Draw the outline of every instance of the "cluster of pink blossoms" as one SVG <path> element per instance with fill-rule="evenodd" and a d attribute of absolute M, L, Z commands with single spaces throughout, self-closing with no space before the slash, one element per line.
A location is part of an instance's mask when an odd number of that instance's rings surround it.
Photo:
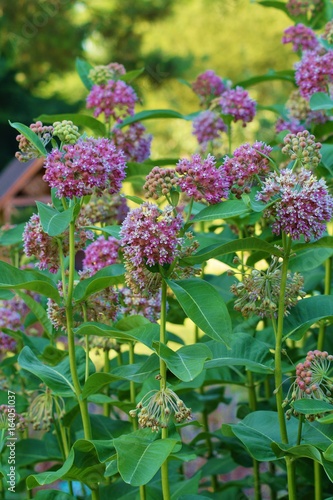
<path fill-rule="evenodd" d="M 97 117 L 104 112 L 105 119 L 112 117 L 117 121 L 122 120 L 125 116 L 134 114 L 134 108 L 138 98 L 133 88 L 121 80 L 109 80 L 106 84 L 94 85 L 93 86 L 86 100 L 88 109 L 94 108 L 94 116 Z"/>
<path fill-rule="evenodd" d="M 293 240 L 298 240 L 303 234 L 305 241 L 310 241 L 311 238 L 318 239 L 323 233 L 326 227 L 325 222 L 331 221 L 333 210 L 333 198 L 329 193 L 324 179 L 319 180 L 309 171 L 303 168 L 299 172 L 295 173 L 287 169 L 278 173 L 274 172 L 269 175 L 264 182 L 263 189 L 257 195 L 257 199 L 267 203 L 277 200 L 276 202 L 266 210 L 265 216 L 272 216 L 275 218 L 272 227 L 274 233 L 278 235 L 282 231 L 290 235 Z"/>
<path fill-rule="evenodd" d="M 212 70 L 207 70 L 197 76 L 196 80 L 192 83 L 192 87 L 193 91 L 197 94 L 203 106 L 208 106 L 214 98 L 222 94 L 227 88 L 222 79 Z"/>
<path fill-rule="evenodd" d="M 247 143 L 243 144 L 235 150 L 232 158 L 226 157 L 223 164 L 223 170 L 231 188 L 231 192 L 240 197 L 245 192 L 249 192 L 252 183 L 255 182 L 255 177 L 261 175 L 266 174 L 269 170 L 269 161 L 268 157 L 272 151 L 271 147 L 260 141 L 256 141 L 252 146 Z"/>
<path fill-rule="evenodd" d="M 119 301 L 119 312 L 121 316 L 139 315 L 143 316 L 152 322 L 157 322 L 158 319 L 160 319 L 161 305 L 161 291 L 155 294 L 151 294 L 147 297 L 141 294 L 137 294 L 133 292 L 130 288 L 125 287 L 120 290 L 118 295 Z"/>
<path fill-rule="evenodd" d="M 221 132 L 227 132 L 227 126 L 223 121 L 217 114 L 209 110 L 207 110 L 200 113 L 193 121 L 193 135 L 195 135 L 203 151 L 205 151 L 211 142 L 212 142 L 219 138 Z"/>
<path fill-rule="evenodd" d="M 176 166 L 176 172 L 180 175 L 179 184 L 181 190 L 196 201 L 206 201 L 210 204 L 215 204 L 220 202 L 224 198 L 228 198 L 228 191 L 229 185 L 228 181 L 225 177 L 224 172 L 222 167 L 216 167 L 216 160 L 214 156 L 208 154 L 207 158 L 203 159 L 199 154 L 194 154 L 190 160 L 186 159 L 180 159 Z"/>
<path fill-rule="evenodd" d="M 111 194 L 117 193 L 121 189 L 122 181 L 125 177 L 125 170 L 126 166 L 123 151 L 117 151 L 109 139 L 103 138 L 97 139 L 91 138 L 81 139 L 75 144 L 68 144 L 63 147 L 64 153 L 55 147 L 47 157 L 45 163 L 46 172 L 43 178 L 52 188 L 56 188 L 56 196 L 60 198 L 65 197 L 69 198 L 80 197 L 93 194 L 93 193 L 100 194 L 105 190 Z"/>
<path fill-rule="evenodd" d="M 124 153 L 126 161 L 142 162 L 148 158 L 149 158 L 152 139 L 152 134 L 146 134 L 146 129 L 143 124 L 136 122 L 137 123 L 130 124 L 126 130 L 117 128 L 118 127 L 113 128 L 111 141 L 117 149 L 121 149 Z"/>
<path fill-rule="evenodd" d="M 233 118 L 233 122 L 242 121 L 244 127 L 247 123 L 252 121 L 255 115 L 256 111 L 256 102 L 250 98 L 248 92 L 238 85 L 235 89 L 230 89 L 223 92 L 221 96 L 216 100 L 221 109 L 221 113 L 224 115 L 229 115 Z"/>
<path fill-rule="evenodd" d="M 86 247 L 85 252 L 85 256 L 83 260 L 83 270 L 88 270 L 94 273 L 107 266 L 114 264 L 119 261 L 119 257 L 118 253 L 120 246 L 120 242 L 115 238 L 111 236 L 106 239 L 104 236 L 99 236 L 96 240 Z"/>
<path fill-rule="evenodd" d="M 134 283 L 134 292 L 136 293 L 147 288 L 147 266 L 152 267 L 156 265 L 161 266 L 172 263 L 179 253 L 179 247 L 181 240 L 178 236 L 178 232 L 182 225 L 182 217 L 179 213 L 176 217 L 173 214 L 173 207 L 167 206 L 162 212 L 156 205 L 145 202 L 140 207 L 130 211 L 123 223 L 120 234 L 124 254 L 126 271 L 126 278 L 129 286 L 133 289 Z"/>
<path fill-rule="evenodd" d="M 279 118 L 276 123 L 275 125 L 275 129 L 277 133 L 287 130 L 289 130 L 291 133 L 296 134 L 303 131 L 304 129 L 304 125 L 302 125 L 298 119 L 292 117 L 288 119 Z"/>
<path fill-rule="evenodd" d="M 292 43 L 293 49 L 294 52 L 311 50 L 309 51 L 317 50 L 320 46 L 315 33 L 312 29 L 308 27 L 303 24 L 299 23 L 298 25 L 292 26 L 288 28 L 284 31 L 284 35 L 281 42 L 285 44 Z"/>
<path fill-rule="evenodd" d="M 329 88 L 329 85 L 333 83 L 333 51 L 331 50 L 322 55 L 321 55 L 314 51 L 306 51 L 303 56 L 300 62 L 295 64 L 296 73 L 295 74 L 295 79 L 300 91 L 300 95 L 306 99 L 310 99 L 313 94 L 317 92 L 328 92 Z"/>
<path fill-rule="evenodd" d="M 5 306 L 0 306 L 0 353 L 5 354 L 8 352 L 13 352 L 16 347 L 16 340 L 10 336 L 4 333 L 2 329 L 5 328 L 15 331 L 21 329 L 22 327 L 21 315 L 11 307 Z"/>

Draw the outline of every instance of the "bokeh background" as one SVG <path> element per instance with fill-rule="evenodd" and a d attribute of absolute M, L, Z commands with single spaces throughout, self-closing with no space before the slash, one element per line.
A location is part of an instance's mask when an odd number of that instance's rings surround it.
<path fill-rule="evenodd" d="M 84 110 L 86 91 L 75 71 L 75 57 L 81 57 L 93 64 L 106 64 L 114 61 L 124 64 L 127 70 L 146 68 L 135 84 L 142 103 L 135 109 L 174 109 L 186 114 L 199 110 L 197 98 L 185 82 L 192 82 L 198 74 L 211 68 L 220 76 L 236 83 L 271 70 L 291 69 L 297 57 L 291 50 L 290 45 L 281 45 L 282 31 L 292 23 L 282 11 L 262 6 L 259 2 L 247 0 L 72 0 L 2 0 L 0 4 L 0 86 L 1 98 L 0 121 L 0 170 L 11 159 L 16 150 L 15 132 L 8 124 L 8 119 L 29 125 L 40 113 L 60 113 Z M 154 135 L 152 158 L 178 157 L 193 153 L 197 146 L 191 131 L 191 123 L 180 120 L 153 120 L 144 124 Z M 249 89 L 250 95 L 262 105 L 269 106 L 278 102 L 284 103 L 293 87 L 289 82 L 275 81 L 253 85 Z M 274 112 L 262 110 L 256 121 L 237 133 L 236 141 L 256 139 L 269 141 L 274 133 Z"/>

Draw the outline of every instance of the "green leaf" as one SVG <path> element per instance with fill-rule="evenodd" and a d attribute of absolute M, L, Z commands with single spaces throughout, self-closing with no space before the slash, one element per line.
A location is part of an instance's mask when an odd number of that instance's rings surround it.
<path fill-rule="evenodd" d="M 75 125 L 90 129 L 95 135 L 105 137 L 106 135 L 106 129 L 104 124 L 95 118 L 91 116 L 78 113 L 67 113 L 65 114 L 44 114 L 40 115 L 37 119 L 42 121 L 46 123 L 53 123 L 56 121 L 71 120 Z"/>
<path fill-rule="evenodd" d="M 290 70 L 276 71 L 272 70 L 267 73 L 268 74 L 252 77 L 246 80 L 240 81 L 242 82 L 238 82 L 233 86 L 240 86 L 244 88 L 247 88 L 258 83 L 275 80 L 279 80 L 286 81 L 293 83 L 295 83 L 294 76 L 294 70 Z M 270 2 L 273 3 L 277 3 L 283 5 L 282 2 Z M 262 4 L 265 2 L 259 2 Z"/>
<path fill-rule="evenodd" d="M 44 440 L 28 438 L 19 440 L 16 445 L 16 452 L 18 459 L 18 463 L 21 467 L 38 463 L 39 462 L 44 462 L 46 458 L 49 460 L 61 461 L 62 459 L 60 450 L 53 449 L 47 446 L 47 444 Z"/>
<path fill-rule="evenodd" d="M 93 67 L 92 65 L 83 59 L 79 58 L 76 58 L 76 60 L 75 64 L 76 70 L 81 80 L 85 86 L 88 90 L 91 90 L 93 83 L 88 76 L 90 71 Z"/>
<path fill-rule="evenodd" d="M 321 92 L 315 92 L 310 98 L 310 109 L 315 111 L 318 110 L 328 110 L 333 109 L 333 101 L 328 94 Z"/>
<path fill-rule="evenodd" d="M 48 235 L 52 237 L 57 236 L 61 234 L 68 228 L 69 224 L 73 218 L 74 208 L 75 210 L 75 204 L 68 209 L 62 212 L 60 212 L 54 208 L 41 202 L 36 201 L 38 211 L 43 229 Z"/>
<path fill-rule="evenodd" d="M 326 168 L 331 172 L 331 169 L 333 165 L 333 144 L 322 144 L 322 146 L 320 150 L 320 152 L 322 156 L 321 161 Z"/>
<path fill-rule="evenodd" d="M 95 373 L 89 376 L 86 381 L 82 391 L 82 398 L 85 399 L 94 394 L 98 393 L 99 390 L 105 386 L 118 379 L 118 378 L 108 373 L 98 372 L 100 373 Z"/>
<path fill-rule="evenodd" d="M 293 248 L 297 254 L 291 258 L 289 268 L 293 272 L 297 271 L 303 273 L 311 270 L 316 268 L 326 261 L 330 257 L 333 255 L 333 248 L 321 247 L 318 247 L 314 242 L 314 246 L 308 243 L 303 249 L 299 249 Z"/>
<path fill-rule="evenodd" d="M 43 306 L 29 295 L 17 289 L 16 293 L 27 305 L 36 317 L 47 333 L 50 337 L 52 335 L 53 327 L 51 322 Z"/>
<path fill-rule="evenodd" d="M 0 246 L 6 246 L 17 245 L 22 243 L 22 236 L 25 226 L 26 223 L 21 223 L 8 230 L 3 230 L 3 232 L 0 231 Z"/>
<path fill-rule="evenodd" d="M 277 457 L 280 458 L 286 456 L 292 456 L 296 458 L 309 458 L 317 462 L 322 463 L 321 452 L 313 445 L 307 444 L 303 444 L 295 446 L 292 446 L 280 443 L 272 443 L 272 448 Z"/>
<path fill-rule="evenodd" d="M 202 263 L 212 258 L 220 257 L 220 256 L 239 251 L 245 251 L 254 250 L 263 252 L 281 257 L 283 253 L 277 247 L 265 241 L 255 237 L 249 237 L 227 243 L 211 245 L 204 248 L 192 256 L 182 259 L 182 261 L 190 265 Z"/>
<path fill-rule="evenodd" d="M 129 84 L 130 83 L 140 76 L 145 70 L 145 68 L 141 68 L 141 69 L 129 71 L 123 75 L 121 75 L 119 79 Z"/>
<path fill-rule="evenodd" d="M 47 155 L 47 151 L 43 143 L 36 133 L 31 130 L 30 128 L 25 125 L 21 123 L 15 122 L 13 123 L 9 121 L 10 126 L 16 129 L 20 134 L 24 135 L 33 146 L 39 151 L 40 155 L 46 157 Z"/>
<path fill-rule="evenodd" d="M 20 270 L 0 260 L 0 289 L 21 289 L 30 290 L 46 296 L 59 303 L 62 301 L 55 283 L 43 273 L 36 271 L 28 270 Z"/>
<path fill-rule="evenodd" d="M 205 208 L 201 211 L 195 215 L 191 222 L 206 221 L 210 221 L 218 219 L 226 219 L 231 218 L 249 213 L 249 210 L 242 200 L 229 200 L 213 205 L 209 206 Z"/>
<path fill-rule="evenodd" d="M 233 334 L 230 344 L 230 349 L 226 348 L 223 344 L 214 342 L 209 342 L 206 344 L 209 348 L 212 354 L 212 359 L 205 362 L 205 369 L 218 368 L 222 366 L 243 366 L 254 372 L 261 373 L 272 373 L 274 370 L 274 362 L 269 350 L 269 346 L 263 342 L 246 333 L 238 332 Z"/>
<path fill-rule="evenodd" d="M 306 298 L 298 301 L 297 305 L 291 309 L 290 314 L 284 319 L 284 338 L 290 338 L 294 340 L 300 340 L 303 336 L 313 324 L 323 319 L 333 320 L 333 297 L 328 295 L 322 295 Z"/>
<path fill-rule="evenodd" d="M 56 366 L 51 366 L 43 364 L 27 345 L 22 350 L 18 358 L 21 368 L 32 373 L 39 378 L 56 394 L 60 396 L 73 396 L 75 392 L 72 380 L 68 356 Z M 82 348 L 78 347 L 76 349 L 76 364 L 78 368 L 78 374 L 81 384 L 84 380 L 85 376 L 85 352 Z"/>
<path fill-rule="evenodd" d="M 182 119 L 187 120 L 191 119 L 190 115 L 183 115 L 177 111 L 166 109 L 160 110 L 148 110 L 142 111 L 126 118 L 120 123 L 116 125 L 116 128 L 122 128 L 129 124 L 150 119 L 165 118 Z"/>
<path fill-rule="evenodd" d="M 286 3 L 280 1 L 270 0 L 260 0 L 262 1 L 258 1 L 258 4 L 263 6 L 266 7 L 272 7 L 276 9 L 282 10 L 284 12 L 290 17 L 289 12 L 286 7 Z"/>
<path fill-rule="evenodd" d="M 333 405 L 327 402 L 319 400 L 309 399 L 299 399 L 292 403 L 293 408 L 299 413 L 304 414 L 316 414 L 328 412 L 333 412 Z"/>
<path fill-rule="evenodd" d="M 228 346 L 231 341 L 231 335 L 232 331 L 231 320 L 225 303 L 220 295 L 215 288 L 206 281 L 196 278 L 192 278 L 187 280 L 181 280 L 175 281 L 167 279 L 167 283 L 175 295 L 182 308 L 187 315 L 202 331 L 215 340 L 223 342 Z"/>
<path fill-rule="evenodd" d="M 113 264 L 115 265 L 108 266 L 95 273 L 92 277 L 84 280 L 78 283 L 74 290 L 73 296 L 77 303 L 81 302 L 91 295 L 97 292 L 106 288 L 114 285 L 123 283 L 124 266 L 119 264 Z"/>
<path fill-rule="evenodd" d="M 121 227 L 117 225 L 112 225 L 114 226 L 107 226 L 103 227 L 95 226 L 84 226 L 84 228 L 89 230 L 101 232 L 114 237 L 118 239 L 120 239 L 120 231 Z"/>
<path fill-rule="evenodd" d="M 56 471 L 49 471 L 38 474 L 30 475 L 27 479 L 27 487 L 30 489 L 40 486 L 47 485 L 59 480 L 70 480 L 82 482 L 91 488 L 95 488 L 98 482 L 103 481 L 105 469 L 105 464 L 100 461 L 101 450 L 105 454 L 105 450 L 109 445 L 110 451 L 109 455 L 111 456 L 113 452 L 112 445 L 110 445 L 110 441 L 106 442 L 96 442 L 84 440 L 77 440 L 74 444 L 70 452 L 63 465 Z"/>
<path fill-rule="evenodd" d="M 41 490 L 37 492 L 34 496 L 34 500 L 76 500 L 76 497 L 73 496 L 67 493 L 62 492 L 58 490 L 53 490 L 47 489 L 49 490 Z"/>
<path fill-rule="evenodd" d="M 175 352 L 164 344 L 156 342 L 158 355 L 164 360 L 168 368 L 176 377 L 185 382 L 191 381 L 201 373 L 203 369 L 205 360 L 212 357 L 210 349 L 204 344 L 199 344 L 183 346 Z"/>
<path fill-rule="evenodd" d="M 127 342 L 139 341 L 151 349 L 154 341 L 159 338 L 159 325 L 148 322 L 136 328 L 126 331 L 101 323 L 93 322 L 87 322 L 82 324 L 74 330 L 77 335 L 91 335 L 108 337 Z"/>
<path fill-rule="evenodd" d="M 151 442 L 151 438 L 146 438 L 147 434 L 137 430 L 137 432 L 114 439 L 113 443 L 116 449 L 118 457 L 118 469 L 122 478 L 125 482 L 134 486 L 140 486 L 148 483 L 155 475 L 173 450 L 178 441 L 169 438 L 163 439 L 159 439 Z"/>

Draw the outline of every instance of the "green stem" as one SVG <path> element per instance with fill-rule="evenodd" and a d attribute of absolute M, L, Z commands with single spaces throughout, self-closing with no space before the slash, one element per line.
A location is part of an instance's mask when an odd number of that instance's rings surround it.
<path fill-rule="evenodd" d="M 230 122 L 228 124 L 228 134 L 227 132 L 228 138 L 228 153 L 231 157 L 232 151 L 232 132 L 231 119 Z"/>
<path fill-rule="evenodd" d="M 332 256 L 325 261 L 325 277 L 324 294 L 326 295 L 330 295 L 331 291 L 332 268 Z M 322 351 L 324 349 L 325 337 L 326 325 L 323 321 L 320 325 L 319 330 L 317 345 L 317 349 Z"/>
<path fill-rule="evenodd" d="M 314 487 L 315 489 L 314 494 L 315 492 L 314 500 L 321 500 L 322 498 L 322 469 L 321 464 L 316 461 L 314 461 Z"/>
<path fill-rule="evenodd" d="M 129 342 L 129 365 L 133 365 L 135 361 L 134 348 L 134 342 Z M 134 381 L 130 381 L 130 398 L 131 402 L 135 407 L 135 402 L 136 394 L 135 385 Z M 136 417 L 132 417 L 132 423 L 134 431 L 138 430 L 138 425 Z"/>
<path fill-rule="evenodd" d="M 296 445 L 300 445 L 302 436 L 302 429 L 303 425 L 304 415 L 300 414 L 299 417 L 298 432 L 297 436 L 297 440 Z"/>
<path fill-rule="evenodd" d="M 246 370 L 247 380 L 247 384 L 249 404 L 251 411 L 256 411 L 257 407 L 257 399 L 255 389 L 254 379 L 252 371 Z M 254 491 L 254 500 L 261 500 L 262 497 L 261 492 L 260 468 L 259 462 L 255 459 L 253 459 L 253 469 Z"/>
<path fill-rule="evenodd" d="M 69 229 L 69 269 L 68 286 L 66 308 L 66 314 L 68 338 L 68 345 L 70 369 L 75 393 L 80 409 L 84 433 L 84 439 L 89 440 L 92 438 L 90 421 L 88 409 L 87 400 L 82 400 L 82 392 L 78 375 L 76 363 L 75 348 L 75 338 L 73 328 L 73 294 L 74 286 L 75 264 L 75 222 L 71 221 Z"/>
<path fill-rule="evenodd" d="M 160 324 L 160 343 L 166 344 L 166 317 L 167 295 L 167 285 L 164 279 L 162 281 L 161 313 Z M 163 500 L 170 500 L 169 478 L 168 467 L 168 460 L 166 459 L 161 467 L 161 474 L 162 486 Z M 166 389 L 166 378 L 167 368 L 164 360 L 160 357 L 160 390 L 162 391 Z M 162 428 L 161 435 L 161 439 L 167 439 L 168 435 L 168 428 Z"/>
<path fill-rule="evenodd" d="M 110 371 L 110 365 L 109 350 L 106 346 L 103 351 L 104 353 L 104 359 L 103 372 L 105 373 L 109 373 Z M 110 415 L 110 404 L 107 402 L 103 404 L 103 415 L 107 417 L 111 416 Z M 108 397 L 109 395 L 109 387 L 107 385 L 105 393 Z"/>

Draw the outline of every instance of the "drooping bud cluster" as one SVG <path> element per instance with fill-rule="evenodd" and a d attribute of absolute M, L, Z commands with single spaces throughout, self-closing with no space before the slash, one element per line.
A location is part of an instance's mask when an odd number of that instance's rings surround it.
<path fill-rule="evenodd" d="M 83 270 L 88 270 L 94 273 L 107 266 L 120 262 L 118 253 L 120 246 L 120 242 L 115 238 L 111 236 L 106 239 L 104 236 L 99 236 L 96 240 L 86 247 L 85 252 L 85 256 L 83 260 Z"/>
<path fill-rule="evenodd" d="M 162 168 L 155 166 L 147 176 L 143 189 L 145 192 L 145 198 L 152 198 L 156 200 L 162 196 L 167 196 L 177 187 L 178 183 L 178 178 L 174 170 L 175 169 Z"/>
<path fill-rule="evenodd" d="M 6 429 L 6 430 L 10 427 L 11 429 L 15 428 L 15 430 L 22 432 L 27 428 L 27 422 L 25 416 L 22 414 L 16 413 L 14 407 L 5 404 L 1 404 L 0 407 L 0 429 Z M 13 423 L 14 425 L 16 427 L 13 427 Z"/>
<path fill-rule="evenodd" d="M 115 80 L 120 77 L 126 73 L 125 67 L 121 64 L 115 62 L 107 65 L 98 65 L 93 68 L 89 71 L 88 77 L 94 84 L 98 85 L 102 85 L 106 84 L 110 80 Z"/>
<path fill-rule="evenodd" d="M 78 128 L 72 121 L 64 120 L 60 122 L 58 121 L 53 123 L 54 130 L 53 131 L 53 135 L 58 137 L 62 143 L 67 144 L 75 144 L 81 134 L 79 133 Z"/>
<path fill-rule="evenodd" d="M 280 234 L 281 230 L 290 235 L 293 240 L 298 240 L 303 234 L 305 241 L 310 241 L 311 238 L 318 239 L 324 233 L 326 226 L 325 222 L 331 221 L 333 209 L 333 197 L 329 194 L 325 181 L 322 179 L 318 180 L 310 171 L 303 168 L 300 171 L 295 173 L 288 169 L 282 170 L 278 173 L 274 172 L 269 175 L 264 182 L 263 189 L 257 195 L 257 199 L 267 203 L 277 200 L 263 213 L 267 217 L 272 216 L 275 220 L 272 225 L 272 229 L 275 234 Z"/>
<path fill-rule="evenodd" d="M 47 156 L 45 163 L 46 172 L 43 178 L 51 187 L 56 189 L 56 196 L 60 198 L 65 197 L 69 198 L 80 197 L 87 195 L 96 194 L 101 195 L 105 189 L 110 194 L 117 193 L 121 188 L 123 179 L 125 178 L 125 170 L 126 166 L 123 152 L 117 150 L 108 139 L 104 138 L 95 139 L 91 137 L 81 139 L 75 144 L 66 144 L 63 148 L 64 152 L 56 148 Z"/>
<path fill-rule="evenodd" d="M 220 134 L 227 131 L 227 127 L 222 118 L 212 111 L 207 110 L 200 113 L 193 121 L 193 135 L 195 135 L 200 146 L 202 151 L 205 152 L 208 148 L 210 144 L 215 145 L 216 140 L 220 138 Z"/>
<path fill-rule="evenodd" d="M 86 100 L 88 109 L 93 108 L 94 110 L 93 115 L 97 117 L 104 112 L 105 119 L 107 120 L 111 117 L 115 119 L 116 121 L 121 120 L 128 115 L 133 115 L 135 103 L 138 101 L 138 97 L 132 87 L 128 85 L 122 80 L 108 80 L 105 84 L 99 85 L 93 85 L 93 86 Z"/>
<path fill-rule="evenodd" d="M 138 421 L 141 428 L 151 428 L 152 432 L 157 432 L 163 428 L 167 428 L 172 414 L 177 424 L 188 420 L 189 422 L 192 418 L 191 409 L 186 407 L 183 401 L 178 397 L 176 393 L 169 388 L 164 389 L 151 391 L 145 395 L 141 401 L 137 404 L 136 409 L 129 412 L 130 415 L 133 419 L 138 414 Z"/>
<path fill-rule="evenodd" d="M 111 142 L 117 149 L 121 149 L 125 156 L 126 161 L 141 162 L 149 158 L 150 154 L 152 138 L 152 134 L 146 134 L 146 129 L 142 123 L 137 122 L 130 125 L 125 129 L 124 128 L 120 129 L 115 126 L 112 130 Z"/>
<path fill-rule="evenodd" d="M 171 264 L 179 254 L 179 247 L 182 239 L 178 237 L 178 232 L 182 225 L 182 218 L 180 214 L 173 216 L 173 207 L 168 206 L 162 211 L 155 205 L 145 202 L 139 208 L 131 210 L 124 221 L 120 234 L 121 236 L 121 243 L 124 253 L 126 272 L 126 281 L 129 287 L 136 293 L 149 289 L 149 294 L 157 291 L 156 286 L 160 284 L 159 273 L 150 272 L 147 266 L 150 268 L 156 265 L 163 267 L 164 265 Z M 155 276 L 157 279 L 155 283 Z"/>
<path fill-rule="evenodd" d="M 222 79 L 218 76 L 217 76 L 213 70 L 207 70 L 197 76 L 196 80 L 192 83 L 192 87 L 193 91 L 197 94 L 203 107 L 208 107 L 212 100 L 216 97 L 222 94 L 227 88 Z"/>
<path fill-rule="evenodd" d="M 296 365 L 296 379 L 290 388 L 286 397 L 283 402 L 283 406 L 290 404 L 294 401 L 305 398 L 325 401 L 333 404 L 333 385 L 331 376 L 329 374 L 333 360 L 333 356 L 328 354 L 326 351 L 315 350 L 308 352 L 304 362 Z M 292 408 L 285 413 L 288 419 L 292 413 L 298 415 Z M 307 419 L 311 420 L 322 415 L 306 415 Z"/>
<path fill-rule="evenodd" d="M 220 97 L 214 102 L 220 107 L 222 115 L 227 115 L 231 116 L 234 122 L 241 121 L 244 128 L 248 122 L 252 121 L 256 113 L 256 102 L 250 98 L 248 92 L 243 88 L 238 85 L 235 89 L 231 89 L 224 91 Z"/>
<path fill-rule="evenodd" d="M 34 430 L 40 430 L 49 431 L 53 422 L 55 418 L 58 420 L 64 416 L 65 412 L 65 404 L 62 398 L 58 396 L 54 396 L 49 388 L 46 388 L 45 391 L 38 395 L 31 403 L 28 412 L 28 419 L 33 425 Z"/>
<path fill-rule="evenodd" d="M 309 50 L 315 50 L 321 47 L 317 39 L 315 32 L 310 28 L 301 23 L 291 26 L 284 31 L 284 35 L 281 42 L 285 44 L 292 43 L 294 52 Z"/>
<path fill-rule="evenodd" d="M 19 146 L 20 151 L 16 152 L 15 157 L 21 162 L 25 162 L 35 158 L 42 157 L 42 155 L 34 145 L 22 134 L 21 134 L 16 137 L 16 139 L 19 143 L 18 148 Z M 45 126 L 41 121 L 37 121 L 37 122 L 30 125 L 29 127 L 39 138 L 45 147 L 51 140 L 53 132 L 53 126 Z"/>
<path fill-rule="evenodd" d="M 272 260 L 267 270 L 263 270 L 251 269 L 249 273 L 244 273 L 241 281 L 236 284 L 232 285 L 231 290 L 237 297 L 234 304 L 235 310 L 240 311 L 245 318 L 254 314 L 263 317 L 277 317 L 281 285 L 281 263 L 277 257 L 272 257 Z M 304 281 L 303 277 L 298 273 L 292 273 L 288 272 L 285 295 L 284 314 L 287 315 L 290 309 L 296 305 L 299 299 L 306 296 L 302 289 Z"/>
<path fill-rule="evenodd" d="M 180 175 L 179 184 L 181 190 L 188 196 L 192 198 L 196 201 L 204 201 L 210 204 L 215 204 L 220 202 L 224 198 L 228 198 L 228 192 L 229 184 L 226 178 L 222 167 L 216 167 L 216 160 L 214 156 L 208 154 L 207 158 L 203 159 L 199 154 L 194 154 L 190 160 L 186 159 L 180 159 L 176 166 L 176 172 Z"/>
<path fill-rule="evenodd" d="M 287 134 L 284 139 L 284 146 L 282 149 L 282 153 L 290 156 L 291 160 L 295 161 L 298 160 L 303 167 L 310 169 L 315 169 L 319 165 L 322 156 L 319 151 L 321 148 L 321 143 L 315 141 L 315 137 L 305 130 L 296 134 Z"/>
<path fill-rule="evenodd" d="M 262 142 L 256 141 L 252 146 L 247 143 L 243 144 L 235 150 L 232 158 L 226 157 L 223 164 L 223 169 L 225 176 L 228 180 L 231 191 L 236 197 L 240 198 L 242 194 L 250 191 L 251 185 L 257 182 L 255 177 L 265 175 L 269 170 L 269 161 L 268 157 L 272 151 L 271 147 Z"/>
<path fill-rule="evenodd" d="M 106 191 L 104 191 L 100 196 L 92 195 L 89 202 L 82 207 L 80 212 L 86 217 L 90 224 L 95 224 L 97 221 L 108 225 L 120 225 L 125 218 L 129 210 L 127 203 L 127 199 L 118 193 L 111 195 Z"/>
<path fill-rule="evenodd" d="M 125 287 L 119 291 L 119 301 L 120 305 L 119 312 L 121 316 L 125 316 L 139 315 L 143 316 L 152 322 L 156 322 L 160 319 L 161 307 L 161 292 L 159 291 L 155 294 L 151 294 L 147 297 L 140 294 L 136 294 L 129 288 Z"/>

